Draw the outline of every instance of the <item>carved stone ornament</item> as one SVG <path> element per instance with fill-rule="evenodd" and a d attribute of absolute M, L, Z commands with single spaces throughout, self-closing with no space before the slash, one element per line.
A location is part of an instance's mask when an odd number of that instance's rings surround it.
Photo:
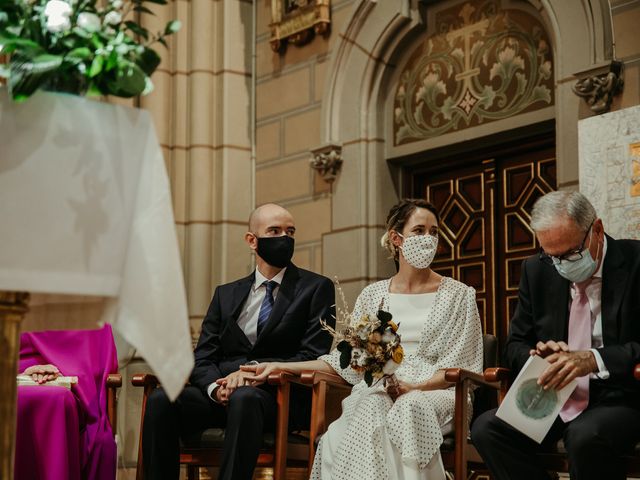
<path fill-rule="evenodd" d="M 330 20 L 330 0 L 272 0 L 271 4 L 272 16 L 270 45 L 274 51 L 284 51 L 288 42 L 297 45 L 302 45 L 310 41 L 315 34 L 325 35 L 329 34 Z"/>
<path fill-rule="evenodd" d="M 435 27 L 430 35 L 418 44 L 401 70 L 394 96 L 393 111 L 394 146 L 416 142 L 545 108 L 554 104 L 553 53 L 550 40 L 541 21 L 533 11 L 505 9 L 501 0 L 470 0 L 439 11 L 434 16 Z"/>
<path fill-rule="evenodd" d="M 592 75 L 581 79 L 572 87 L 574 93 L 580 97 L 584 98 L 586 102 L 594 113 L 599 114 L 605 113 L 609 111 L 613 97 L 623 92 L 624 82 L 623 76 L 624 68 L 624 63 L 617 61 L 613 61 L 608 65 L 608 69 L 600 73 L 596 72 Z"/>
<path fill-rule="evenodd" d="M 333 183 L 337 176 L 341 168 L 343 162 L 341 150 L 342 151 L 341 146 L 331 144 L 315 149 L 311 150 L 312 157 L 310 161 L 311 168 L 317 171 L 327 183 Z"/>

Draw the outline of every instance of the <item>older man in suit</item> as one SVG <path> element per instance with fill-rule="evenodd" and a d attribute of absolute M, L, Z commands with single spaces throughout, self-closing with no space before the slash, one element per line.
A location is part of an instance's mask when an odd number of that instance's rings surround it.
<path fill-rule="evenodd" d="M 195 366 L 189 383 L 173 405 L 160 388 L 150 396 L 144 421 L 143 456 L 145 479 L 178 479 L 179 436 L 212 427 L 225 427 L 224 451 L 219 479 L 230 480 L 251 480 L 261 445 L 263 432 L 274 429 L 277 408 L 274 390 L 267 385 L 251 386 L 244 379 L 252 373 L 240 370 L 241 365 L 255 361 L 297 361 L 315 359 L 329 350 L 332 340 L 329 334 L 321 328 L 320 319 L 333 323 L 335 296 L 333 283 L 326 277 L 298 268 L 290 262 L 294 249 L 295 223 L 290 213 L 279 205 L 267 204 L 257 208 L 251 215 L 245 241 L 256 254 L 256 270 L 248 277 L 217 287 L 203 323 L 200 338 L 195 351 Z M 292 414 L 302 409 L 305 399 L 292 397 Z"/>
<path fill-rule="evenodd" d="M 633 378 L 634 365 L 640 361 L 640 240 L 616 240 L 605 234 L 603 225 L 589 201 L 579 192 L 552 192 L 540 198 L 533 207 L 531 223 L 542 248 L 540 255 L 529 258 L 522 265 L 518 306 L 512 319 L 504 354 L 505 363 L 516 375 L 530 356 L 536 354 L 546 358 L 551 364 L 537 381 L 546 388 L 561 388 L 576 378 L 578 385 L 540 446 L 496 417 L 495 411 L 487 412 L 478 418 L 472 428 L 472 438 L 495 479 L 547 479 L 552 478 L 535 462 L 535 454 L 563 438 L 568 453 L 572 480 L 593 479 L 625 479 L 623 468 L 618 456 L 631 450 L 640 437 L 640 385 Z"/>

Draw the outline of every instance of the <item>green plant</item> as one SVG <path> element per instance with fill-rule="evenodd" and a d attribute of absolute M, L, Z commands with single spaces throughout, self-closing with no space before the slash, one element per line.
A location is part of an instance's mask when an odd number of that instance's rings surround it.
<path fill-rule="evenodd" d="M 81 94 L 131 97 L 148 93 L 153 89 L 150 77 L 160 63 L 160 55 L 150 46 L 159 42 L 166 47 L 166 36 L 178 32 L 181 23 L 176 20 L 168 22 L 163 31 L 152 33 L 132 19 L 144 14 L 154 14 L 145 4 L 165 5 L 168 0 L 107 0 L 103 3 L 96 0 L 0 0 L 0 54 L 9 54 L 9 64 L 0 65 L 0 76 L 6 78 L 10 93 L 14 99 L 19 101 L 27 98 L 39 88 Z"/>

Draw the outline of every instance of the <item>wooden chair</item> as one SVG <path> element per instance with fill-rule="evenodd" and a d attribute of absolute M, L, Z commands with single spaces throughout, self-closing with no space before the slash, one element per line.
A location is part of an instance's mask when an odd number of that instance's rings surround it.
<path fill-rule="evenodd" d="M 122 378 L 121 374 L 117 373 L 115 374 L 109 374 L 106 381 L 107 393 L 107 414 L 110 425 L 115 436 L 117 430 L 117 389 L 122 386 Z"/>
<path fill-rule="evenodd" d="M 275 433 L 266 433 L 263 438 L 263 445 L 258 458 L 257 467 L 268 468 L 273 468 L 274 480 L 284 480 L 287 466 L 294 467 L 306 467 L 308 456 L 309 438 L 303 435 L 288 432 L 290 382 L 286 380 L 290 375 L 283 372 L 269 376 L 269 383 L 277 386 L 277 402 L 278 408 L 276 428 Z M 224 435 L 224 428 L 210 428 L 188 438 L 181 439 L 180 456 L 180 464 L 187 465 L 188 480 L 196 480 L 199 476 L 199 467 L 217 467 L 221 464 Z M 159 385 L 158 379 L 153 375 L 149 374 L 137 374 L 132 377 L 132 385 L 140 387 L 144 387 L 141 418 L 136 480 L 143 480 L 142 453 L 142 442 L 144 418 L 147 400 L 152 391 Z"/>
<path fill-rule="evenodd" d="M 481 463 L 481 458 L 468 439 L 468 408 L 467 399 L 470 389 L 474 386 L 480 387 L 475 391 L 474 402 L 474 411 L 482 412 L 489 406 L 496 406 L 495 390 L 500 387 L 499 382 L 485 380 L 483 375 L 457 368 L 450 368 L 445 371 L 445 379 L 455 385 L 455 402 L 454 431 L 445 437 L 441 450 L 443 462 L 445 469 L 454 471 L 456 479 L 466 479 L 467 462 Z M 313 389 L 310 433 L 309 460 L 309 470 L 313 462 L 317 442 L 330 423 L 340 415 L 339 402 L 349 394 L 352 386 L 338 375 L 320 372 L 303 372 L 299 378 L 289 374 L 282 375 L 282 380 L 309 385 Z M 495 367 L 497 363 L 497 341 L 494 335 L 483 335 L 484 356 L 483 361 L 485 367 Z"/>
<path fill-rule="evenodd" d="M 566 450 L 561 438 L 557 443 L 552 451 L 537 454 L 538 463 L 544 467 L 548 472 L 569 472 L 569 464 Z M 499 402 L 503 400 L 509 387 L 510 373 L 508 369 L 504 368 L 490 368 L 485 370 L 483 377 L 487 383 L 495 388 L 499 389 Z M 621 457 L 626 467 L 626 473 L 628 477 L 640 477 L 640 442 L 635 447 L 633 454 Z M 633 374 L 635 379 L 640 381 L 640 364 L 636 364 Z"/>
<path fill-rule="evenodd" d="M 468 465 L 483 465 L 481 457 L 471 442 L 469 436 L 469 415 L 467 398 L 471 389 L 476 388 L 473 392 L 473 415 L 471 424 L 478 414 L 496 406 L 499 400 L 495 393 L 499 386 L 499 382 L 486 380 L 483 375 L 457 368 L 450 368 L 445 371 L 445 379 L 455 385 L 455 407 L 453 433 L 445 435 L 441 450 L 443 465 L 447 471 L 454 471 L 454 479 L 468 479 Z M 494 335 L 486 334 L 483 337 L 483 370 L 496 367 L 498 359 L 498 349 L 497 340 Z"/>

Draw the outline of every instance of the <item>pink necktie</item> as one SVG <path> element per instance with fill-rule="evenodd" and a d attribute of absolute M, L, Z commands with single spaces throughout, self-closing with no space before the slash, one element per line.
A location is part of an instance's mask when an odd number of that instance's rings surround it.
<path fill-rule="evenodd" d="M 568 330 L 568 343 L 570 351 L 589 350 L 592 345 L 592 334 L 591 313 L 587 295 L 586 296 L 585 289 L 589 282 L 575 283 L 576 293 L 571 305 Z M 577 378 L 577 386 L 560 411 L 560 417 L 565 422 L 569 422 L 575 418 L 587 407 L 589 399 L 589 375 Z"/>

